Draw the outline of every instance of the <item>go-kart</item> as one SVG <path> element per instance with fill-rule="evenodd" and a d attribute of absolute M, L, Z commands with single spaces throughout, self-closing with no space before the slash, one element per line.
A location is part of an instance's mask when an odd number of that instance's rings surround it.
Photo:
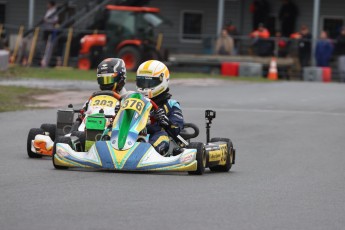
<path fill-rule="evenodd" d="M 138 93 L 127 94 L 123 99 L 118 94 L 118 99 L 121 103 L 121 107 L 112 124 L 105 128 L 99 140 L 94 143 L 88 151 L 79 151 L 79 141 L 72 137 L 61 137 L 56 141 L 53 151 L 53 164 L 56 169 L 81 168 L 89 168 L 113 170 L 126 171 L 185 171 L 191 174 L 203 174 L 206 167 L 209 167 L 211 171 L 220 171 L 227 172 L 235 162 L 235 150 L 230 139 L 222 138 L 213 138 L 209 141 L 210 125 L 215 117 L 215 111 L 206 110 L 207 130 L 207 145 L 199 142 L 190 142 L 190 139 L 196 137 L 199 133 L 199 129 L 193 124 L 187 123 L 184 130 L 179 135 L 175 136 L 167 128 L 166 130 L 171 137 L 170 148 L 167 154 L 163 156 L 158 153 L 148 141 L 150 136 L 146 133 L 146 127 L 150 114 L 151 109 L 158 109 L 157 105 L 151 100 Z M 103 120 L 109 116 L 100 113 L 97 119 L 92 121 L 93 125 L 86 123 L 86 133 L 89 127 L 93 126 L 93 130 L 102 130 L 104 127 Z M 192 134 L 189 129 L 193 130 Z"/>
<path fill-rule="evenodd" d="M 40 128 L 33 128 L 29 130 L 27 141 L 27 153 L 30 158 L 40 158 L 43 156 L 52 156 L 54 143 L 58 137 L 65 136 L 76 136 L 80 141 L 82 149 L 86 150 L 91 146 L 94 141 L 90 141 L 89 139 L 93 139 L 92 135 L 88 140 L 85 135 L 85 126 L 87 119 L 91 120 L 98 116 L 99 111 L 102 110 L 104 114 L 111 116 L 115 116 L 115 108 L 118 101 L 114 96 L 114 92 L 110 91 L 100 91 L 93 93 L 89 100 L 88 111 L 80 109 L 73 109 L 73 105 L 69 105 L 67 109 L 59 109 L 57 112 L 57 124 L 42 124 Z M 106 119 L 105 123 L 110 123 L 110 119 Z"/>

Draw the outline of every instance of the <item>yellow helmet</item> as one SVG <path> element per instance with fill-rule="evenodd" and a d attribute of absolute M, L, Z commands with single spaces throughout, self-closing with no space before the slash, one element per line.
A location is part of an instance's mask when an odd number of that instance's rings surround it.
<path fill-rule="evenodd" d="M 152 98 L 157 96 L 164 92 L 169 86 L 169 80 L 170 74 L 168 69 L 165 64 L 159 61 L 155 60 L 150 60 L 145 62 L 140 65 L 137 71 L 136 81 L 137 91 L 147 97 Z"/>

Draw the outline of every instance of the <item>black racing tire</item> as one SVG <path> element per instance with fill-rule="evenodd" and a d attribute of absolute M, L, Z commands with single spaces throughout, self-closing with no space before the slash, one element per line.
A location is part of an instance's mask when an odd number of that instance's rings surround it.
<path fill-rule="evenodd" d="M 54 143 L 52 159 L 54 167 L 56 168 L 54 169 L 68 169 L 68 167 L 64 166 L 62 166 L 56 165 L 54 160 L 56 152 L 56 144 L 59 143 L 64 143 L 69 145 L 73 148 L 71 139 L 69 138 L 71 137 L 60 136 L 59 138 L 58 136 Z"/>
<path fill-rule="evenodd" d="M 142 61 L 142 56 L 138 48 L 131 46 L 125 46 L 124 48 L 120 49 L 117 56 L 122 59 L 123 59 L 126 65 L 127 72 L 128 71 L 136 71 Z"/>
<path fill-rule="evenodd" d="M 42 124 L 40 128 L 44 130 L 44 131 L 49 133 L 49 137 L 50 137 L 52 141 L 55 141 L 56 133 L 56 124 Z"/>
<path fill-rule="evenodd" d="M 221 138 L 217 137 L 215 138 L 211 138 L 210 142 L 217 142 L 221 141 L 222 142 L 226 142 L 228 146 L 228 153 L 225 165 L 218 165 L 209 167 L 212 172 L 229 172 L 230 168 L 231 170 L 234 155 L 234 151 L 232 141 L 228 138 Z"/>
<path fill-rule="evenodd" d="M 31 128 L 28 134 L 27 143 L 27 153 L 30 159 L 31 158 L 42 158 L 42 155 L 36 153 L 31 151 L 31 146 L 32 140 L 34 140 L 36 135 L 40 134 L 44 135 L 44 130 L 40 128 Z"/>
<path fill-rule="evenodd" d="M 80 143 L 82 147 L 82 150 L 85 150 L 85 144 L 86 136 L 84 131 L 73 131 L 71 134 L 71 136 L 75 136 L 78 137 Z"/>
<path fill-rule="evenodd" d="M 206 164 L 206 154 L 204 146 L 204 144 L 199 142 L 191 142 L 188 146 L 187 148 L 190 149 L 196 149 L 197 151 L 196 159 L 197 161 L 197 170 L 195 171 L 189 171 L 188 174 L 193 175 L 201 175 L 204 173 Z"/>

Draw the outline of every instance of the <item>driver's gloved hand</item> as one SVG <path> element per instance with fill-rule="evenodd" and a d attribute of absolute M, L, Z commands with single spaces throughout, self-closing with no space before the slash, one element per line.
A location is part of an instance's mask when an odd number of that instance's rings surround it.
<path fill-rule="evenodd" d="M 165 113 L 164 109 L 160 108 L 158 109 L 154 112 L 155 116 L 155 118 L 159 124 L 161 126 L 165 128 L 169 126 L 169 120 Z"/>

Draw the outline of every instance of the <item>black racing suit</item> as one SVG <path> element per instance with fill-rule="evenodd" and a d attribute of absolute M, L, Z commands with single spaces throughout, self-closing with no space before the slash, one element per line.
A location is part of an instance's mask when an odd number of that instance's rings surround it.
<path fill-rule="evenodd" d="M 168 118 L 172 124 L 170 127 L 167 127 L 173 135 L 178 135 L 184 126 L 184 121 L 182 111 L 179 102 L 171 98 L 171 94 L 167 93 L 169 89 L 163 93 L 151 99 L 158 105 L 159 108 L 163 108 Z M 167 132 L 158 124 L 154 117 L 154 113 L 152 110 L 151 115 L 151 123 L 147 125 L 147 133 L 150 134 L 149 142 L 155 149 L 158 153 L 162 154 L 166 153 L 169 149 L 169 136 Z"/>

